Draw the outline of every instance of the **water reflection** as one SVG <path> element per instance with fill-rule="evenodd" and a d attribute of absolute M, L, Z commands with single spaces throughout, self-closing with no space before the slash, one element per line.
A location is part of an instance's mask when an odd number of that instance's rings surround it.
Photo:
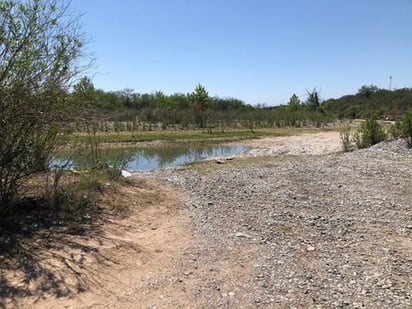
<path fill-rule="evenodd" d="M 103 157 L 105 162 L 110 165 L 117 166 L 120 160 L 127 162 L 126 169 L 131 171 L 144 170 L 150 170 L 160 168 L 179 166 L 188 163 L 194 162 L 208 158 L 224 156 L 232 156 L 249 149 L 248 147 L 238 146 L 206 145 L 185 145 L 181 146 L 172 146 L 162 147 L 144 148 L 138 149 L 134 148 L 120 149 L 109 149 L 104 152 Z M 74 161 L 70 162 L 70 167 L 77 166 L 81 167 L 88 159 L 84 157 L 79 157 Z M 65 158 L 57 158 L 53 164 L 59 165 L 60 162 L 65 162 Z"/>
<path fill-rule="evenodd" d="M 127 169 L 132 171 L 141 170 L 149 170 L 159 168 L 172 167 L 213 157 L 224 156 L 232 156 L 248 149 L 247 148 L 238 146 L 220 146 L 214 145 L 212 146 L 168 147 L 150 148 L 138 150 L 127 165 Z"/>

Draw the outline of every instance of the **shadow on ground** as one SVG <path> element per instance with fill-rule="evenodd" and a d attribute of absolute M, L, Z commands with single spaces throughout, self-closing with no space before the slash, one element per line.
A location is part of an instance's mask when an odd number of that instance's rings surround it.
<path fill-rule="evenodd" d="M 80 211 L 75 211 L 67 217 L 67 209 L 63 220 L 59 212 L 42 207 L 40 202 L 32 200 L 22 203 L 0 214 L 0 308 L 13 307 L 17 306 L 19 299 L 29 298 L 34 302 L 48 296 L 63 297 L 86 290 L 93 285 L 99 285 L 99 266 L 115 263 L 111 258 L 102 254 L 99 249 L 102 242 L 102 211 L 96 206 L 89 206 Z"/>

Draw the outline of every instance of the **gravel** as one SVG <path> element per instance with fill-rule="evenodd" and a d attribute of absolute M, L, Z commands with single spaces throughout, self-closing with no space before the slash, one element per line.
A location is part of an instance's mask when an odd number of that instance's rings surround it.
<path fill-rule="evenodd" d="M 181 260 L 193 280 L 193 296 L 201 300 L 205 307 L 238 308 L 412 308 L 412 151 L 402 139 L 378 144 L 368 149 L 347 153 L 289 156 L 250 159 L 247 165 L 242 158 L 220 165 L 209 164 L 209 168 L 196 167 L 167 169 L 140 173 L 147 177 L 166 180 L 185 192 L 185 207 L 193 218 L 195 233 L 201 239 Z"/>

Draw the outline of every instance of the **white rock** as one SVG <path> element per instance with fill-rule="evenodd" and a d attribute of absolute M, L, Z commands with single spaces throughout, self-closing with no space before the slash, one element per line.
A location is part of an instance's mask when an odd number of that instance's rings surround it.
<path fill-rule="evenodd" d="M 315 247 L 308 245 L 306 249 L 306 251 L 311 252 L 315 251 L 317 249 Z"/>
<path fill-rule="evenodd" d="M 131 177 L 133 175 L 131 173 L 125 170 L 121 170 L 121 176 L 127 178 L 127 177 Z"/>

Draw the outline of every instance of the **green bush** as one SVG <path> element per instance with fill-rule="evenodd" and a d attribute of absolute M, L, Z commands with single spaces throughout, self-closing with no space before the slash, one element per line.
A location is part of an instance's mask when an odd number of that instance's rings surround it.
<path fill-rule="evenodd" d="M 360 127 L 357 131 L 354 136 L 354 142 L 358 148 L 367 148 L 371 146 L 387 139 L 387 134 L 384 127 L 378 122 L 374 116 L 370 116 L 366 121 L 362 123 Z"/>
<path fill-rule="evenodd" d="M 410 146 L 412 146 L 412 111 L 407 111 L 409 112 L 405 112 L 402 118 L 401 125 L 402 136 L 404 137 Z"/>
<path fill-rule="evenodd" d="M 343 149 L 346 152 L 352 151 L 353 150 L 353 146 L 351 138 L 351 131 L 350 124 L 347 124 L 341 129 L 340 134 L 340 138 L 342 143 Z"/>
<path fill-rule="evenodd" d="M 402 134 L 401 122 L 400 121 L 396 121 L 396 122 L 390 125 L 389 128 L 389 134 L 390 134 L 392 138 L 398 138 L 403 135 Z"/>

